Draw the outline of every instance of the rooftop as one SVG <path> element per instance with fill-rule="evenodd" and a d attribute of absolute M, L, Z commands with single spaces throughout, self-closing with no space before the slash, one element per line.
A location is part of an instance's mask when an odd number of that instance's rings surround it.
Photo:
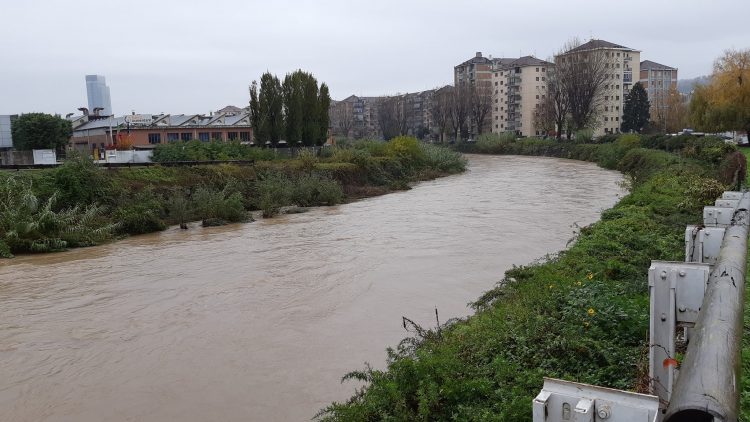
<path fill-rule="evenodd" d="M 577 47 L 565 52 L 565 54 L 569 53 L 585 51 L 593 50 L 598 49 L 617 49 L 631 51 L 636 51 L 634 49 L 610 42 L 603 40 L 593 39 Z"/>
<path fill-rule="evenodd" d="M 643 70 L 678 70 L 675 68 L 660 64 L 649 60 L 645 60 L 640 63 L 640 69 Z"/>

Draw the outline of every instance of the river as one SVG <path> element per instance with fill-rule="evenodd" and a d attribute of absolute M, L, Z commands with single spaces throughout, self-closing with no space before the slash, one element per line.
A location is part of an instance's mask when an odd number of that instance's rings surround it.
<path fill-rule="evenodd" d="M 493 286 L 513 264 L 524 264 L 564 248 L 577 227 L 596 221 L 602 210 L 611 207 L 623 193 L 618 184 L 622 176 L 587 163 L 560 159 L 508 156 L 471 156 L 467 173 L 421 183 L 410 190 L 336 206 L 244 224 L 212 228 L 172 229 L 91 248 L 0 261 L 0 421 L 304 421 L 333 400 L 343 401 L 353 393 L 356 384 L 340 384 L 340 376 L 369 362 L 378 369 L 385 366 L 386 349 L 407 335 L 400 323 L 402 315 L 428 327 L 434 326 L 436 306 L 441 320 L 469 315 L 468 303 Z"/>

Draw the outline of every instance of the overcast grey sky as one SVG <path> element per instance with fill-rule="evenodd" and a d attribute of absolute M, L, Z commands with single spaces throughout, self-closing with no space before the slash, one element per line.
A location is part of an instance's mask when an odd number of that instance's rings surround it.
<path fill-rule="evenodd" d="M 351 94 L 376 95 L 418 91 L 452 83 L 453 66 L 473 56 L 476 51 L 495 56 L 533 55 L 547 59 L 570 37 L 599 38 L 640 50 L 642 58 L 679 68 L 680 79 L 710 74 L 713 60 L 726 48 L 750 49 L 750 0 L 638 0 L 622 1 L 600 0 L 463 1 L 415 0 L 240 1 L 140 0 L 87 2 L 76 0 L 0 0 L 0 115 L 38 111 L 65 114 L 86 105 L 85 74 L 104 74 L 110 87 L 114 113 L 206 113 L 230 104 L 244 107 L 248 101 L 248 84 L 267 70 L 280 76 L 301 67 L 329 85 L 333 99 L 341 99 Z"/>

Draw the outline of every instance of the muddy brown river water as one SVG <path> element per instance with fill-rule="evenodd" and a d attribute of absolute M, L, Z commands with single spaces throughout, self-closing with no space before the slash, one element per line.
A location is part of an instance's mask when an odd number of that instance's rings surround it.
<path fill-rule="evenodd" d="M 564 248 L 578 226 L 593 222 L 624 193 L 617 185 L 622 176 L 587 163 L 558 159 L 503 156 L 470 156 L 469 172 L 418 184 L 412 190 L 248 224 L 184 231 L 173 228 L 161 233 L 139 236 L 103 246 L 0 261 L 0 421 L 304 421 L 333 400 L 346 400 L 356 385 L 339 383 L 341 375 L 368 362 L 379 369 L 385 366 L 385 350 L 407 335 L 400 324 L 402 315 L 426 326 L 434 326 L 434 307 L 438 308 L 441 321 L 470 314 L 467 304 L 495 284 L 513 264 L 524 264 Z"/>

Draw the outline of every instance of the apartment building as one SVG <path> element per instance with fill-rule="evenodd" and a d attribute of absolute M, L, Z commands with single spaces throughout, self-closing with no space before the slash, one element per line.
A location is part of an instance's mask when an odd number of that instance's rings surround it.
<path fill-rule="evenodd" d="M 533 117 L 537 104 L 545 99 L 546 95 L 547 74 L 555 64 L 530 56 L 526 56 L 509 62 L 497 64 L 492 73 L 493 102 L 491 116 L 491 129 L 493 133 L 511 132 L 523 136 L 545 135 L 535 128 Z"/>
<path fill-rule="evenodd" d="M 380 103 L 384 97 L 360 97 L 355 95 L 351 95 L 343 100 L 337 101 L 332 101 L 329 109 L 330 125 L 334 135 L 343 136 L 354 138 L 378 138 L 382 136 L 379 126 L 378 119 L 378 108 Z"/>
<path fill-rule="evenodd" d="M 476 52 L 475 57 L 472 58 L 454 67 L 454 86 L 459 86 L 463 85 L 470 86 L 477 86 L 481 85 L 490 86 L 492 82 L 493 71 L 500 66 L 506 65 L 517 59 L 513 58 L 501 58 L 483 57 L 482 52 Z"/>
<path fill-rule="evenodd" d="M 397 100 L 399 112 L 406 121 L 406 134 L 419 137 L 425 136 L 430 132 L 432 125 L 430 106 L 435 90 L 426 90 L 421 92 L 401 94 L 391 96 L 363 97 L 352 95 L 343 100 L 331 102 L 329 113 L 331 121 L 331 127 L 334 135 L 356 138 L 382 138 L 383 135 L 379 119 L 379 108 L 385 100 Z"/>
<path fill-rule="evenodd" d="M 651 107 L 651 119 L 657 121 L 663 121 L 666 115 L 666 111 L 668 108 L 668 102 L 669 94 L 671 89 L 677 89 L 678 73 L 678 69 L 647 60 L 640 62 L 640 82 L 646 90 Z"/>
<path fill-rule="evenodd" d="M 596 113 L 597 120 L 593 126 L 595 136 L 613 133 L 619 133 L 622 122 L 625 96 L 629 93 L 640 74 L 640 51 L 627 47 L 603 40 L 594 39 L 555 57 L 555 61 L 569 60 L 574 56 L 593 54 L 602 54 L 605 62 L 606 80 L 603 88 L 599 94 L 599 108 Z"/>

